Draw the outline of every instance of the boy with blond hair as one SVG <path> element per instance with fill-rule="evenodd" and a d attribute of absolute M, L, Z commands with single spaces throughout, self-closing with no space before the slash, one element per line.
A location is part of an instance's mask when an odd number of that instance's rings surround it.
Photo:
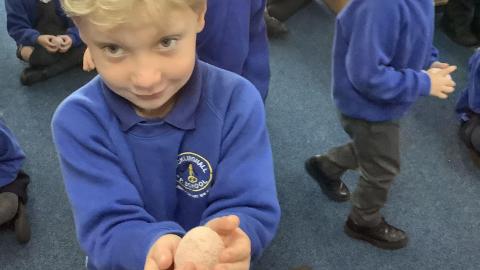
<path fill-rule="evenodd" d="M 266 0 L 208 0 L 208 5 L 205 17 L 205 27 L 199 34 L 197 38 L 197 55 L 200 60 L 238 74 L 251 81 L 258 90 L 264 101 L 267 97 L 269 88 L 270 73 L 269 62 L 269 52 L 265 21 L 264 22 L 263 12 L 266 4 Z M 84 71 L 90 71 L 95 69 L 95 65 L 90 56 L 88 48 L 85 52 L 83 65 Z"/>
<path fill-rule="evenodd" d="M 63 0 L 64 9 L 78 27 L 82 39 L 87 45 L 99 75 L 62 102 L 52 119 L 52 128 L 68 196 L 72 205 L 80 245 L 87 255 L 89 269 L 169 269 L 173 267 L 176 248 L 183 235 L 194 226 L 205 225 L 216 231 L 223 239 L 225 246 L 216 269 L 249 269 L 251 259 L 257 259 L 272 239 L 279 223 L 280 213 L 273 173 L 273 164 L 262 99 L 253 85 L 242 77 L 202 62 L 196 58 L 196 35 L 203 29 L 206 0 Z"/>
<path fill-rule="evenodd" d="M 419 97 L 429 95 L 444 99 L 454 90 L 455 84 L 449 74 L 457 68 L 437 61 L 438 53 L 432 46 L 434 31 L 434 7 L 432 0 L 352 0 L 337 17 L 333 54 L 333 99 L 340 113 L 342 126 L 353 141 L 332 149 L 324 155 L 316 155 L 306 161 L 307 172 L 319 183 L 324 193 L 334 201 L 348 201 L 351 194 L 340 178 L 348 170 L 359 170 L 360 174 L 359 181 L 352 197 L 352 208 L 344 229 L 349 236 L 366 241 L 381 248 L 396 249 L 406 246 L 408 238 L 405 232 L 387 223 L 379 211 L 385 204 L 393 180 L 400 173 L 400 151 L 399 140 L 400 120 Z"/>

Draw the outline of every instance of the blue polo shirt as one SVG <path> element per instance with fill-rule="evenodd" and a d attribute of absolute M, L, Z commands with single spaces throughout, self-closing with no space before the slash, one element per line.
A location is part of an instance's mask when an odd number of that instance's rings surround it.
<path fill-rule="evenodd" d="M 208 0 L 208 6 L 205 19 L 206 25 L 203 31 L 198 35 L 197 44 L 197 51 L 199 59 L 219 67 L 223 68 L 241 75 L 250 81 L 256 86 L 265 101 L 268 93 L 270 76 L 269 59 L 269 52 L 265 21 L 263 16 L 266 0 Z"/>
<path fill-rule="evenodd" d="M 24 161 L 25 157 L 24 153 L 20 147 L 18 142 L 13 134 L 9 128 L 5 124 L 2 118 L 0 118 L 0 188 L 7 185 L 14 181 Z"/>
<path fill-rule="evenodd" d="M 464 89 L 456 105 L 456 110 L 461 120 L 465 121 L 469 120 L 472 113 L 476 114 L 480 114 L 480 51 L 478 48 L 471 57 L 470 56 L 468 69 L 469 69 L 468 81 L 466 89 Z"/>
<path fill-rule="evenodd" d="M 7 15 L 7 29 L 10 36 L 16 41 L 17 45 L 31 46 L 35 45 L 40 33 L 35 28 L 38 16 L 37 11 L 37 6 L 40 0 L 5 0 L 5 7 Z M 59 0 L 53 0 L 56 7 L 56 13 L 63 21 L 67 29 L 65 34 L 69 35 L 72 39 L 72 46 L 76 47 L 82 44 L 77 28 L 73 24 L 71 20 L 66 16 L 61 7 Z"/>
<path fill-rule="evenodd" d="M 270 144 L 265 122 L 264 105 L 258 92 L 251 83 L 237 75 L 197 60 L 196 66 L 188 83 L 180 90 L 178 100 L 172 111 L 163 119 L 149 120 L 138 116 L 129 102 L 113 92 L 97 77 L 63 101 L 54 114 L 52 125 L 55 144 L 59 155 L 67 193 L 73 208 L 78 237 L 81 247 L 89 257 L 89 269 L 143 269 L 147 253 L 152 244 L 161 236 L 168 233 L 182 235 L 191 228 L 203 224 L 216 217 L 234 214 L 240 217 L 241 227 L 252 240 L 252 259 L 258 258 L 275 234 L 280 216 L 280 211 L 276 193 Z"/>

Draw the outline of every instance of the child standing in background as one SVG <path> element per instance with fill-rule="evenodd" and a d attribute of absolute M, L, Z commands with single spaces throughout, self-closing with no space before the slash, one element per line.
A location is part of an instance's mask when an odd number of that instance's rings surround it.
<path fill-rule="evenodd" d="M 332 199 L 338 201 L 347 201 L 351 194 L 340 178 L 348 170 L 359 170 L 360 175 L 358 184 L 352 196 L 352 208 L 344 228 L 349 236 L 366 241 L 381 248 L 396 249 L 406 246 L 408 238 L 405 232 L 387 223 L 379 211 L 385 204 L 393 180 L 400 173 L 400 149 L 399 140 L 400 120 L 420 96 L 432 96 L 444 99 L 454 90 L 455 84 L 449 75 L 457 67 L 438 62 L 438 51 L 432 46 L 434 31 L 434 8 L 432 0 L 352 0 L 337 17 L 333 53 L 333 99 L 339 111 L 342 125 L 352 141 L 344 145 L 331 149 L 327 154 L 314 156 L 306 161 L 306 170 L 320 185 L 323 191 Z"/>

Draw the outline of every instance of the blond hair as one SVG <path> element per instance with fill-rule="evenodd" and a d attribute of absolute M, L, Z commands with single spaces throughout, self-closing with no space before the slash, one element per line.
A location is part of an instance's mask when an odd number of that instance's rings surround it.
<path fill-rule="evenodd" d="M 145 16 L 149 16 L 154 20 L 158 19 L 158 13 L 167 7 L 172 8 L 190 8 L 197 13 L 201 11 L 205 5 L 206 0 L 61 0 L 63 8 L 67 15 L 73 18 L 73 19 L 87 17 L 90 22 L 97 25 L 109 28 L 136 19 L 132 17 L 132 11 L 141 7 L 143 7 L 142 12 L 145 11 Z"/>

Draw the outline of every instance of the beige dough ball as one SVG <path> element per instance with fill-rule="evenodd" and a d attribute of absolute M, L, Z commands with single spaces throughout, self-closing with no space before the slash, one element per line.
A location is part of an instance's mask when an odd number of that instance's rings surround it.
<path fill-rule="evenodd" d="M 212 269 L 218 262 L 219 256 L 224 247 L 223 241 L 217 233 L 211 229 L 205 226 L 200 226 L 192 229 L 183 237 L 179 244 L 174 258 L 175 268 L 176 269 L 183 266 L 186 262 L 191 262 L 198 266 L 206 267 L 208 269 Z"/>

